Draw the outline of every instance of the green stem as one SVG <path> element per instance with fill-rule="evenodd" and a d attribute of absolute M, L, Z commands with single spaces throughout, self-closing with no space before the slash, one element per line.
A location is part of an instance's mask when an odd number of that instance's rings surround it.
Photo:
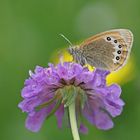
<path fill-rule="evenodd" d="M 69 115 L 71 128 L 72 133 L 73 137 L 74 140 L 80 140 L 80 139 L 78 131 L 76 117 L 75 106 L 75 102 L 71 103 L 68 107 L 69 111 Z"/>

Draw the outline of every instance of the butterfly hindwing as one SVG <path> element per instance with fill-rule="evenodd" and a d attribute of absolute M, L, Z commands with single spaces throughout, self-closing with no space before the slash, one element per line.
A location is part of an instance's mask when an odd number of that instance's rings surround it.
<path fill-rule="evenodd" d="M 129 56 L 131 50 L 133 39 L 133 35 L 130 30 L 124 29 L 115 29 L 117 30 L 112 30 L 101 33 L 94 36 L 84 41 L 79 47 L 79 48 L 82 52 L 84 57 L 85 57 L 87 63 L 98 68 L 107 69 L 111 71 L 115 71 L 119 69 L 123 66 L 124 66 Z"/>

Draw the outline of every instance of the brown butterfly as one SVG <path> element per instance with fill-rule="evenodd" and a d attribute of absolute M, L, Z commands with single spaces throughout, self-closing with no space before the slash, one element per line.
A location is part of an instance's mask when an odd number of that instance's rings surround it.
<path fill-rule="evenodd" d="M 133 42 L 133 35 L 131 31 L 127 29 L 116 29 L 108 31 L 107 31 L 96 35 L 89 38 L 79 45 L 77 45 L 73 46 L 72 43 L 68 49 L 69 52 L 73 57 L 76 62 L 81 64 L 82 65 L 88 64 L 97 68 L 105 69 L 110 71 L 114 71 L 118 70 L 123 67 L 126 63 L 128 59 L 131 49 Z M 68 39 L 67 39 L 62 35 L 66 40 L 70 42 Z"/>

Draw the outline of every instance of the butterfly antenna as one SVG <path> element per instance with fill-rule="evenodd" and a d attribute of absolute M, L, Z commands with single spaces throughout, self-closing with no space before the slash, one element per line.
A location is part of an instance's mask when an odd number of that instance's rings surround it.
<path fill-rule="evenodd" d="M 62 34 L 58 34 L 61 36 L 70 44 L 70 47 L 74 46 L 73 45 L 68 38 L 67 38 Z"/>

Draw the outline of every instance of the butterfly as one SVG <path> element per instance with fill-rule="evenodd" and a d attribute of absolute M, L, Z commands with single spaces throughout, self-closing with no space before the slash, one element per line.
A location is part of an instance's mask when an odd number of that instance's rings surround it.
<path fill-rule="evenodd" d="M 72 44 L 68 39 L 63 36 L 71 45 L 69 46 L 68 51 L 73 57 L 73 58 L 75 61 L 83 66 L 87 64 L 88 64 L 94 67 L 111 71 L 116 71 L 123 67 L 126 64 L 130 54 L 133 42 L 133 35 L 131 31 L 127 29 L 113 29 L 115 30 L 111 30 L 100 33 L 89 38 L 84 41 L 79 45 L 72 45 Z"/>

